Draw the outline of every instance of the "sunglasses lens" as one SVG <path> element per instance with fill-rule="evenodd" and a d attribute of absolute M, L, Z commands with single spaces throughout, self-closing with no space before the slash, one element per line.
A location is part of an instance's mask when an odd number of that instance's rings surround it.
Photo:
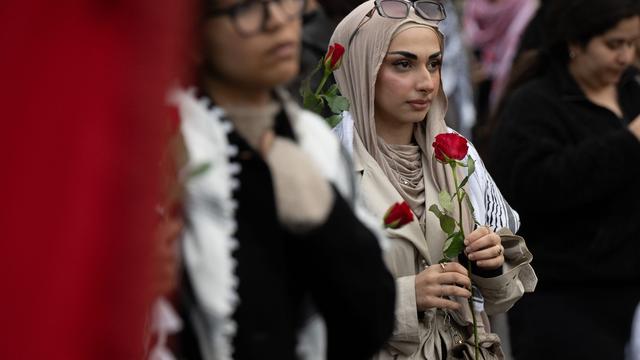
<path fill-rule="evenodd" d="M 445 14 L 443 9 L 441 5 L 433 2 L 427 1 L 418 1 L 413 4 L 415 8 L 423 18 L 430 20 L 436 21 L 440 21 L 445 19 Z"/>
<path fill-rule="evenodd" d="M 381 0 L 379 4 L 385 16 L 391 18 L 401 19 L 407 17 L 409 8 L 407 3 L 401 1 L 387 0 Z"/>

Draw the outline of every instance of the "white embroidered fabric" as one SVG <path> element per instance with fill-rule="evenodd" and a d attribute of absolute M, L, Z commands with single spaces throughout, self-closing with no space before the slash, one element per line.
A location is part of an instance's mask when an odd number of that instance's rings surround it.
<path fill-rule="evenodd" d="M 516 233 L 520 225 L 520 219 L 518 213 L 512 209 L 503 197 L 494 181 L 487 171 L 475 147 L 469 141 L 469 154 L 476 163 L 476 167 L 475 171 L 468 181 L 469 194 L 474 210 L 474 216 L 476 220 L 482 224 L 490 225 L 494 231 L 500 228 L 507 228 Z M 340 139 L 344 147 L 348 149 L 351 154 L 353 151 L 354 121 L 349 112 L 344 112 L 342 120 L 333 130 Z M 456 132 L 452 129 L 448 128 L 450 133 Z"/>
<path fill-rule="evenodd" d="M 167 346 L 167 338 L 172 335 L 180 331 L 182 327 L 182 321 L 171 305 L 164 297 L 160 297 L 153 304 L 151 316 L 151 332 L 156 334 L 157 338 L 157 341 L 149 352 L 148 360 L 176 360 L 175 358 Z"/>
<path fill-rule="evenodd" d="M 178 108 L 181 121 L 181 128 L 188 154 L 188 169 L 194 169 L 208 163 L 208 170 L 195 178 L 189 179 L 185 187 L 185 215 L 189 220 L 184 232 L 182 243 L 183 256 L 193 288 L 198 308 L 191 313 L 191 319 L 198 335 L 202 354 L 205 359 L 228 360 L 233 352 L 231 340 L 235 333 L 236 325 L 232 317 L 238 301 L 236 288 L 238 280 L 234 272 L 235 262 L 231 254 L 238 244 L 233 236 L 236 230 L 235 215 L 236 203 L 233 197 L 233 190 L 237 188 L 238 182 L 235 177 L 240 171 L 240 165 L 229 162 L 229 157 L 237 154 L 237 148 L 229 144 L 227 135 L 233 130 L 231 122 L 223 120 L 223 112 L 217 108 L 209 109 L 208 99 L 196 99 L 194 88 L 186 91 L 176 89 L 170 97 L 170 102 Z"/>

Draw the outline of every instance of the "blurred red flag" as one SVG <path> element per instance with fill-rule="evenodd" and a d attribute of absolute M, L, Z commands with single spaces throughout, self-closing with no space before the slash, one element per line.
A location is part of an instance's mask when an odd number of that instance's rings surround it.
<path fill-rule="evenodd" d="M 147 301 L 149 259 L 158 174 L 158 159 L 164 142 L 163 131 L 166 120 L 163 105 L 168 84 L 177 77 L 181 64 L 178 54 L 186 54 L 184 46 L 190 18 L 189 2 L 184 0 L 78 0 L 57 1 L 37 0 L 2 0 L 0 7 L 0 109 L 1 113 L 0 148 L 3 169 L 0 173 L 0 313 L 0 359 L 140 359 L 143 344 L 144 306 Z"/>

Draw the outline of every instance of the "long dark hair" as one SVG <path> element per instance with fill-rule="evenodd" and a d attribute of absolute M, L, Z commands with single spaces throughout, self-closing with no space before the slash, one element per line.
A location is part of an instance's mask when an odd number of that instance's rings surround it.
<path fill-rule="evenodd" d="M 640 14 L 640 0 L 554 0 L 549 3 L 543 23 L 545 28 L 545 36 L 540 48 L 525 56 L 520 56 L 514 63 L 513 69 L 508 84 L 506 94 L 530 80 L 544 73 L 544 69 L 540 66 L 543 61 L 554 61 L 566 65 L 569 60 L 568 44 L 577 44 L 585 47 L 591 39 L 604 33 L 616 26 L 620 21 Z"/>
<path fill-rule="evenodd" d="M 602 34 L 615 27 L 620 21 L 640 14 L 640 0 L 552 0 L 545 3 L 545 7 L 540 15 L 544 18 L 536 24 L 544 27 L 540 33 L 544 34 L 542 42 L 538 47 L 524 52 L 515 59 L 503 96 L 491 117 L 483 129 L 479 129 L 478 134 L 479 149 L 484 156 L 488 156 L 488 149 L 490 138 L 497 126 L 510 94 L 529 81 L 543 76 L 552 63 L 566 66 L 569 60 L 569 44 L 587 45 L 591 39 Z"/>

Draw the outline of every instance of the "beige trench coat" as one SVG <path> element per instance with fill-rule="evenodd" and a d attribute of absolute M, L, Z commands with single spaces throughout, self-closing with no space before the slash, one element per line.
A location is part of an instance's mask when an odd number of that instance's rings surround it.
<path fill-rule="evenodd" d="M 469 358 L 464 355 L 454 356 L 446 354 L 452 349 L 460 351 L 464 348 L 473 349 L 472 338 L 470 330 L 471 316 L 466 299 L 455 299 L 463 304 L 462 311 L 446 314 L 441 310 L 434 309 L 427 311 L 419 318 L 416 306 L 415 289 L 415 275 L 423 269 L 425 264 L 435 264 L 440 259 L 431 259 L 430 249 L 416 220 L 399 229 L 390 229 L 386 232 L 391 242 L 385 253 L 385 259 L 390 270 L 396 279 L 396 324 L 391 338 L 385 347 L 375 358 L 380 359 L 444 359 Z M 484 298 L 484 309 L 478 318 L 478 330 L 481 346 L 486 348 L 483 352 L 485 359 L 503 359 L 499 337 L 491 333 L 487 316 L 505 312 L 526 292 L 534 291 L 537 279 L 530 265 L 532 256 L 522 238 L 514 235 L 507 229 L 498 230 L 504 247 L 505 262 L 502 276 L 490 278 L 484 278 L 472 275 L 472 281 L 480 290 Z M 355 170 L 360 179 L 360 193 L 363 204 L 376 218 L 382 219 L 390 204 L 403 200 L 376 162 L 367 152 L 358 136 L 354 136 L 354 146 L 353 153 Z M 447 349 L 441 346 L 443 341 Z"/>

